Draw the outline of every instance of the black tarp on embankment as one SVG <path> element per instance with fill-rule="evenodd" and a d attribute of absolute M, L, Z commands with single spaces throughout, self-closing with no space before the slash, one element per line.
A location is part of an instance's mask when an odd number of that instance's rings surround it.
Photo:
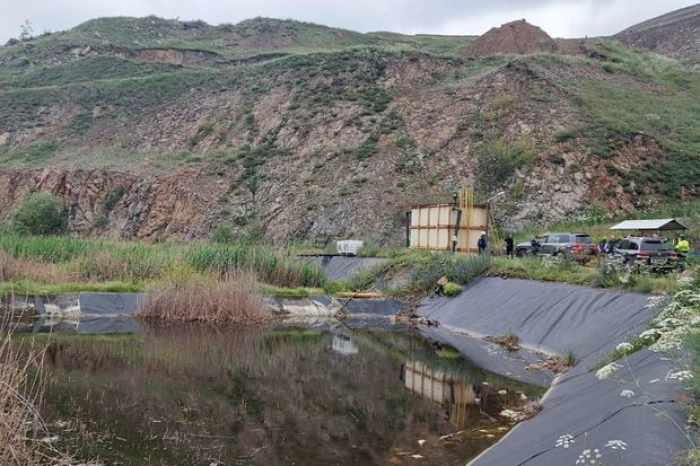
<path fill-rule="evenodd" d="M 620 362 L 624 365 L 608 379 L 600 380 L 588 368 L 615 348 L 617 344 L 641 332 L 651 312 L 646 306 L 646 295 L 608 292 L 564 285 L 515 280 L 481 279 L 470 285 L 457 298 L 425 300 L 417 312 L 443 325 L 441 331 L 464 332 L 478 336 L 516 332 L 522 344 L 560 354 L 572 349 L 580 359 L 572 370 L 556 379 L 542 402 L 544 409 L 536 417 L 520 424 L 498 443 L 470 463 L 474 466 L 552 466 L 574 464 L 583 450 L 599 448 L 603 457 L 598 462 L 609 466 L 657 466 L 674 464 L 675 454 L 691 446 L 684 432 L 685 414 L 683 406 L 675 402 L 682 390 L 677 380 L 667 378 L 673 363 L 662 354 L 643 350 Z M 497 357 L 488 359 L 478 345 L 457 342 L 454 346 L 483 368 L 498 373 L 517 370 Z M 566 434 L 573 435 L 575 442 L 568 449 L 555 447 L 558 438 Z M 611 440 L 623 440 L 627 445 L 626 450 L 613 450 L 604 446 Z M 621 396 L 622 390 L 630 390 L 634 396 Z"/>
<path fill-rule="evenodd" d="M 328 279 L 333 280 L 340 280 L 347 277 L 356 271 L 372 267 L 387 261 L 386 259 L 378 258 L 355 257 L 347 256 L 330 256 L 300 256 L 299 259 L 318 266 L 324 270 Z"/>
<path fill-rule="evenodd" d="M 592 355 L 602 357 L 613 347 L 627 336 L 640 333 L 651 312 L 646 307 L 647 296 L 642 294 L 608 292 L 588 288 L 523 280 L 489 279 L 477 280 L 455 299 L 439 298 L 423 301 L 419 313 L 432 320 L 439 320 L 441 326 L 456 332 L 463 331 L 478 335 L 497 335 L 512 332 L 518 335 L 522 343 L 536 347 L 550 353 L 563 354 L 568 350 L 573 350 L 580 360 Z"/>

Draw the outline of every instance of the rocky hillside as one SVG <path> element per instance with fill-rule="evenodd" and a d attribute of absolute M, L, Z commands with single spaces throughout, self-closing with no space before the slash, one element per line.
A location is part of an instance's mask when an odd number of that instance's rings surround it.
<path fill-rule="evenodd" d="M 569 49 L 557 47 L 558 52 L 512 55 L 489 52 L 465 56 L 473 37 L 410 36 L 388 33 L 362 34 L 298 22 L 259 19 L 223 26 L 149 18 L 114 18 L 90 21 L 74 29 L 0 46 L 0 213 L 5 219 L 20 197 L 31 190 L 51 191 L 64 201 L 74 233 L 151 239 L 202 237 L 222 223 L 240 234 L 264 235 L 274 241 L 306 240 L 321 245 L 336 238 L 359 237 L 392 244 L 402 241 L 404 213 L 411 203 L 450 200 L 455 189 L 472 182 L 482 200 L 503 189 L 508 195 L 495 208 L 505 227 L 642 206 L 695 196 L 700 188 L 698 102 L 689 96 L 700 96 L 700 77 L 674 61 L 635 51 L 609 40 L 574 41 Z M 493 42 L 507 44 L 511 38 L 492 33 Z"/>
<path fill-rule="evenodd" d="M 680 60 L 687 60 L 694 63 L 700 63 L 700 4 L 675 11 L 628 28 L 614 36 L 618 40 L 627 45 L 651 51 Z"/>

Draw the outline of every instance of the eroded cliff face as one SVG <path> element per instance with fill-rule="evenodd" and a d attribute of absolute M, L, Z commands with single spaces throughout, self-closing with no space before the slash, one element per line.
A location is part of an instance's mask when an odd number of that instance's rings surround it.
<path fill-rule="evenodd" d="M 154 240 L 168 238 L 188 239 L 209 234 L 214 213 L 210 207 L 222 190 L 215 177 L 205 170 L 187 168 L 167 174 L 142 176 L 124 172 L 101 170 L 46 169 L 42 170 L 0 170 L 0 211 L 6 220 L 19 198 L 32 191 L 48 192 L 60 199 L 68 215 L 70 232 L 82 235 L 101 235 L 115 237 Z"/>

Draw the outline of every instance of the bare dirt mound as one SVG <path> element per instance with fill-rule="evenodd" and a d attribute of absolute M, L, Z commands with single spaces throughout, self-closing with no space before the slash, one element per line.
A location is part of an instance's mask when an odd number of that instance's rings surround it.
<path fill-rule="evenodd" d="M 530 24 L 525 19 L 505 24 L 497 28 L 493 28 L 480 37 L 464 50 L 464 55 L 473 57 L 506 54 L 526 54 L 557 51 L 557 44 L 549 35 L 540 28 Z"/>
<path fill-rule="evenodd" d="M 665 15 L 649 20 L 624 30 L 613 37 L 626 45 L 648 50 L 680 60 L 691 59 L 700 60 L 700 4 L 674 11 Z"/>

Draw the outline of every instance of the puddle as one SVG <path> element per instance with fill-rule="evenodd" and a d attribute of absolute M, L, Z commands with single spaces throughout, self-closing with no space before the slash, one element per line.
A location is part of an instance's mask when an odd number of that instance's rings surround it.
<path fill-rule="evenodd" d="M 477 370 L 448 348 L 437 347 L 408 329 L 384 324 L 381 329 L 365 320 L 351 320 L 342 325 L 330 320 L 317 320 L 300 327 L 293 320 L 279 326 L 240 330 L 193 326 L 142 329 L 141 333 L 125 335 L 38 335 L 39 340 L 52 339 L 46 356 L 47 390 L 42 411 L 60 446 L 68 448 L 80 459 L 99 459 L 106 465 L 186 464 L 191 465 L 383 465 L 390 464 L 463 465 L 503 436 L 513 425 L 499 414 L 502 409 L 522 406 L 524 397 L 539 397 L 543 390 Z"/>

